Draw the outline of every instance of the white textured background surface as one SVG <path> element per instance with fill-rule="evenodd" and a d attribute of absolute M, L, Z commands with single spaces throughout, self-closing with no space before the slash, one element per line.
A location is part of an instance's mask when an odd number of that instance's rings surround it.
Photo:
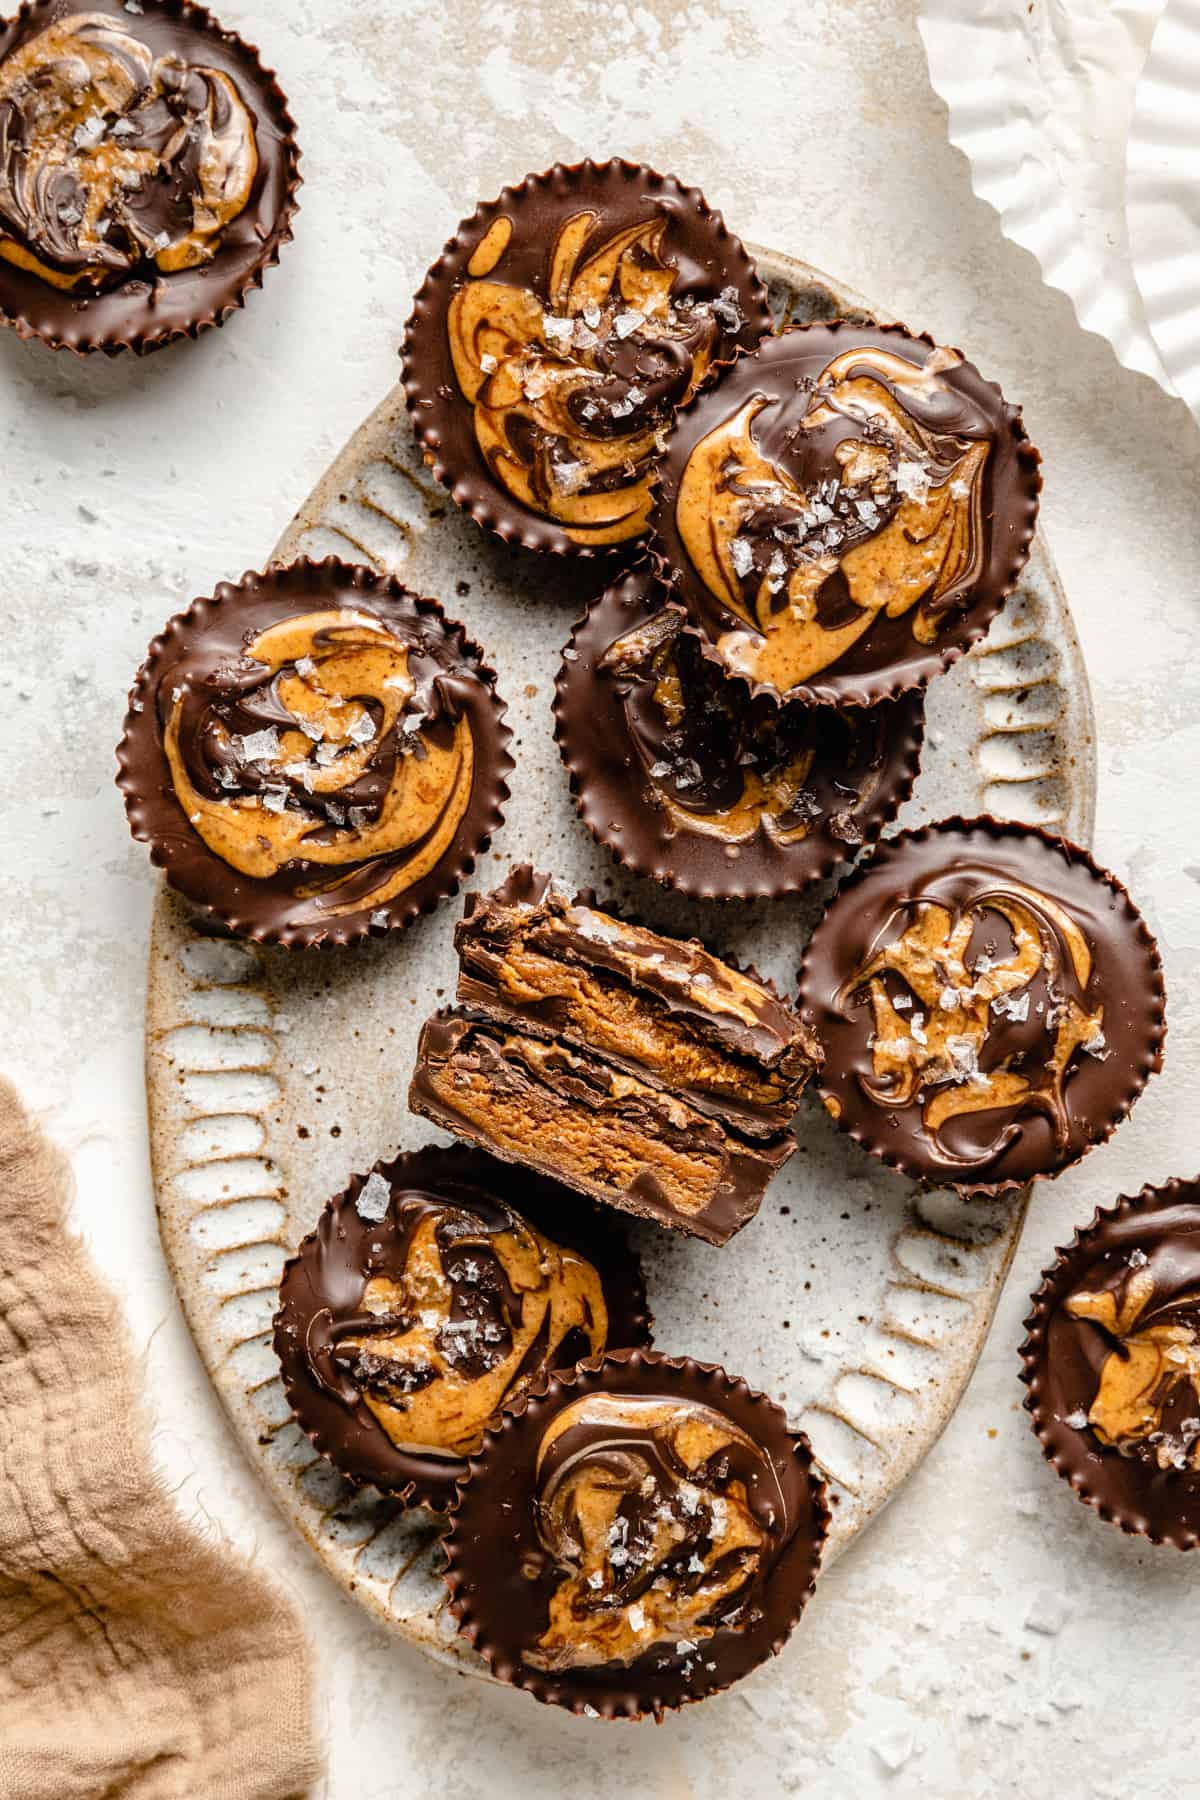
<path fill-rule="evenodd" d="M 1014 1355 L 1026 1298 L 1052 1246 L 1117 1192 L 1200 1168 L 1200 847 L 1194 838 L 1200 758 L 1199 436 L 1183 406 L 1119 367 L 975 199 L 928 82 L 910 0 L 666 0 L 585 8 L 536 0 L 374 0 L 225 0 L 221 10 L 278 68 L 300 124 L 307 179 L 297 241 L 244 315 L 204 342 L 133 364 L 77 366 L 0 335 L 0 730 L 0 952 L 7 981 L 0 1060 L 76 1158 L 82 1228 L 123 1296 L 145 1359 L 161 1454 L 186 1506 L 257 1549 L 301 1598 L 323 1641 L 319 1708 L 331 1743 L 330 1800 L 487 1791 L 514 1800 L 789 1793 L 824 1796 L 1032 1794 L 1147 1796 L 1192 1792 L 1193 1652 L 1200 1559 L 1144 1550 L 1094 1520 L 1046 1470 L 1021 1410 Z M 828 1577 L 781 1661 L 728 1694 L 661 1727 L 599 1729 L 449 1674 L 376 1632 L 277 1523 L 230 1439 L 192 1351 L 158 1251 L 147 1166 L 140 1060 L 144 941 L 152 884 L 145 855 L 128 840 L 111 773 L 125 690 L 146 643 L 168 615 L 223 576 L 259 563 L 326 463 L 396 375 L 395 348 L 411 292 L 456 220 L 511 176 L 586 151 L 643 155 L 702 185 L 743 235 L 804 256 L 973 354 L 1021 401 L 1048 468 L 1043 513 L 1090 663 L 1101 742 L 1097 853 L 1130 883 L 1161 940 L 1169 987 L 1168 1065 L 1114 1142 L 1039 1197 L 977 1378 L 941 1444 L 883 1519 Z"/>

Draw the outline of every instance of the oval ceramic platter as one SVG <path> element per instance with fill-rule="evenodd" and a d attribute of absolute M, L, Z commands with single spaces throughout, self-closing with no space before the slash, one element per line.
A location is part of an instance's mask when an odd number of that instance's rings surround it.
<path fill-rule="evenodd" d="M 454 1636 L 438 1571 L 437 1520 L 344 1482 L 289 1418 L 269 1335 L 284 1260 L 353 1171 L 439 1136 L 405 1106 L 418 1026 L 455 989 L 454 900 L 390 939 L 341 953 L 265 951 L 211 933 L 163 886 L 152 928 L 146 1043 L 152 1148 L 162 1239 L 195 1340 L 244 1447 L 278 1502 L 339 1581 L 401 1635 L 480 1674 L 484 1664 Z M 636 1225 L 661 1350 L 717 1361 L 779 1399 L 810 1437 L 836 1500 L 829 1558 L 843 1550 L 910 1473 L 947 1423 L 975 1363 L 1018 1237 L 1025 1201 L 972 1203 L 918 1191 L 862 1152 L 809 1100 L 796 1123 L 800 1150 L 772 1186 L 758 1217 L 724 1249 Z M 485 648 L 508 706 L 516 762 L 506 820 L 471 885 L 494 886 L 513 861 L 529 860 L 574 885 L 596 885 L 660 928 L 693 935 L 756 963 L 792 993 L 802 945 L 830 888 L 784 901 L 705 906 L 620 873 L 577 818 L 553 738 L 551 704 L 561 650 L 582 607 L 571 567 L 510 552 L 460 514 L 421 464 L 398 387 L 352 439 L 280 542 L 275 560 L 332 554 L 394 572 L 417 591 L 437 596 Z M 1052 560 L 1039 539 L 1022 583 L 982 644 L 930 689 L 923 768 L 901 823 L 986 811 L 1037 823 L 1089 843 L 1096 780 L 1087 676 Z M 865 303 L 802 263 L 755 251 L 780 320 L 866 315 Z"/>

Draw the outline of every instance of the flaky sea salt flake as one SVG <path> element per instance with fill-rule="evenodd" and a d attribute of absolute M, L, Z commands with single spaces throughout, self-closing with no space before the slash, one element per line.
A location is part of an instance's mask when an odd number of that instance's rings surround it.
<path fill-rule="evenodd" d="M 242 762 L 272 761 L 279 756 L 280 748 L 278 733 L 274 728 L 269 727 L 259 731 L 234 738 L 235 753 Z"/>
<path fill-rule="evenodd" d="M 386 1217 L 391 1197 L 391 1185 L 377 1172 L 371 1172 L 355 1199 L 355 1208 L 361 1218 L 369 1222 L 378 1223 Z"/>
<path fill-rule="evenodd" d="M 739 577 L 744 577 L 752 571 L 754 564 L 753 548 L 749 541 L 740 537 L 736 537 L 730 541 L 730 555 L 735 571 Z"/>
<path fill-rule="evenodd" d="M 76 126 L 72 135 L 72 142 L 76 148 L 87 150 L 96 148 L 105 136 L 106 124 L 104 117 L 99 111 L 92 110 L 82 122 Z"/>

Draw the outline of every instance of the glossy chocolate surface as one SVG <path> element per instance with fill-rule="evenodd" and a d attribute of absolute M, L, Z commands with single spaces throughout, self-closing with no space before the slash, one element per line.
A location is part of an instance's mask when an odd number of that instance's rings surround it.
<path fill-rule="evenodd" d="M 1029 1409 L 1048 1460 L 1088 1503 L 1126 1530 L 1189 1549 L 1200 1543 L 1200 1182 L 1175 1181 L 1102 1210 L 1046 1274 L 1028 1322 L 1030 1334 L 1022 1351 Z"/>
<path fill-rule="evenodd" d="M 753 701 L 745 684 L 726 677 L 685 627 L 686 616 L 644 566 L 623 577 L 596 600 L 572 636 L 557 682 L 557 737 L 582 817 L 594 834 L 625 866 L 698 898 L 774 896 L 799 890 L 873 842 L 910 792 L 919 766 L 925 701 L 917 690 L 867 709 L 775 705 L 763 697 Z"/>
<path fill-rule="evenodd" d="M 755 1216 L 767 1184 L 796 1148 L 790 1134 L 763 1142 L 751 1142 L 681 1098 L 624 1072 L 603 1058 L 517 1026 L 507 1026 L 460 1011 L 443 1010 L 423 1025 L 409 1098 L 409 1107 L 445 1129 L 507 1160 L 529 1167 L 611 1206 L 721 1245 Z"/>
<path fill-rule="evenodd" d="M 254 51 L 202 9 L 179 0 L 78 0 L 40 0 L 0 29 L 0 317 L 21 331 L 76 350 L 150 348 L 219 321 L 246 298 L 289 237 L 298 177 L 293 127 L 283 94 Z"/>
<path fill-rule="evenodd" d="M 1165 1024 L 1161 968 L 1152 938 L 1122 886 L 1079 849 L 1020 826 L 955 820 L 890 839 L 840 891 L 809 944 L 800 977 L 800 1002 L 826 1052 L 820 1087 L 833 1118 L 869 1150 L 918 1179 L 975 1190 L 1020 1185 L 1037 1175 L 1056 1173 L 1110 1133 L 1160 1063 Z"/>
<path fill-rule="evenodd" d="M 290 1405 L 316 1445 L 352 1478 L 417 1502 L 445 1508 L 489 1422 L 548 1371 L 609 1349 L 647 1343 L 650 1324 L 637 1261 L 618 1233 L 571 1192 L 514 1171 L 475 1149 L 430 1147 L 379 1166 L 332 1201 L 283 1274 L 274 1337 Z"/>
<path fill-rule="evenodd" d="M 405 923 L 452 891 L 498 823 L 510 759 L 502 708 L 479 652 L 434 601 L 414 596 L 393 579 L 330 561 L 301 563 L 222 586 L 167 625 L 138 676 L 118 758 L 130 823 L 175 887 L 240 932 L 286 944 L 339 943 Z"/>
<path fill-rule="evenodd" d="M 802 326 L 765 340 L 679 415 L 664 458 L 653 518 L 651 553 L 704 642 L 723 668 L 771 694 L 818 704 L 868 703 L 922 685 L 982 635 L 1026 561 L 1038 511 L 1038 456 L 1026 441 L 1019 415 L 958 351 L 942 349 L 901 329 L 844 323 Z"/>
<path fill-rule="evenodd" d="M 461 1493 L 447 1545 L 451 1607 L 497 1675 L 550 1703 L 611 1717 L 657 1714 L 721 1690 L 778 1651 L 794 1626 L 815 1581 L 829 1517 L 805 1440 L 790 1431 L 781 1409 L 718 1369 L 636 1352 L 550 1381 L 548 1390 L 489 1436 Z"/>
<path fill-rule="evenodd" d="M 591 1051 L 753 1137 L 773 1137 L 788 1126 L 819 1054 L 799 1015 L 760 979 L 717 958 L 698 942 L 666 936 L 598 908 L 592 895 L 571 896 L 550 878 L 522 864 L 491 895 L 470 895 L 454 938 L 461 962 L 457 999 L 464 1007 Z"/>
<path fill-rule="evenodd" d="M 437 477 L 479 522 L 527 548 L 583 555 L 618 547 L 644 535 L 650 509 L 650 483 L 674 410 L 695 392 L 714 366 L 755 343 L 771 327 L 765 293 L 741 244 L 696 191 L 648 168 L 617 161 L 556 167 L 510 188 L 463 223 L 417 294 L 404 345 L 404 385 L 416 435 Z"/>

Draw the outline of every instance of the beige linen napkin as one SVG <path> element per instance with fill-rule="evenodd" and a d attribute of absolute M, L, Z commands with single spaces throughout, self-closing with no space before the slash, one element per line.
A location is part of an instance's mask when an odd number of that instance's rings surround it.
<path fill-rule="evenodd" d="M 64 1217 L 69 1178 L 65 1162 L 27 1118 L 11 1086 L 0 1079 L 0 1797 L 9 1800 L 283 1800 L 304 1793 L 316 1776 L 308 1651 L 300 1619 L 273 1585 L 218 1541 L 203 1538 L 179 1516 L 151 1466 L 130 1353 L 118 1307 Z"/>

